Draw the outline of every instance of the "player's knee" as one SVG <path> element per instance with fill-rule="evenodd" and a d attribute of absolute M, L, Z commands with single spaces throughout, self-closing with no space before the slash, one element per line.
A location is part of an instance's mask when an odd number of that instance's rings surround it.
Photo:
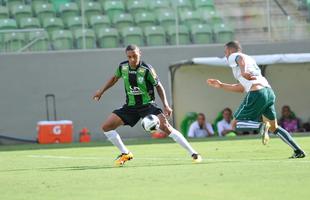
<path fill-rule="evenodd" d="M 115 129 L 109 124 L 103 124 L 101 127 L 101 130 L 102 128 L 103 132 L 107 132 Z"/>
<path fill-rule="evenodd" d="M 162 122 L 164 123 L 161 123 L 160 129 L 165 132 L 165 133 L 169 135 L 171 133 L 172 129 L 171 125 L 167 122 Z"/>

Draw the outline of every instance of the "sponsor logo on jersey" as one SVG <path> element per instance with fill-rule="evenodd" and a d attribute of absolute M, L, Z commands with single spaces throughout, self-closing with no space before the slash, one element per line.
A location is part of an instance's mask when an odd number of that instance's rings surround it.
<path fill-rule="evenodd" d="M 144 77 L 138 77 L 137 79 L 138 83 L 142 84 L 144 81 Z"/>
<path fill-rule="evenodd" d="M 140 89 L 139 87 L 133 86 L 135 87 L 129 86 L 130 91 L 127 92 L 131 95 L 142 95 L 143 93 Z"/>
<path fill-rule="evenodd" d="M 144 74 L 146 70 L 144 68 L 140 67 L 138 70 L 138 73 L 143 74 Z"/>

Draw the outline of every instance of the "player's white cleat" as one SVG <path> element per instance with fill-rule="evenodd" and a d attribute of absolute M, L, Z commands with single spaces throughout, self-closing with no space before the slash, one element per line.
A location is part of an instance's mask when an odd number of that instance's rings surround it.
<path fill-rule="evenodd" d="M 192 155 L 193 161 L 193 163 L 201 163 L 202 161 L 202 157 L 198 154 L 194 154 Z"/>
<path fill-rule="evenodd" d="M 263 122 L 259 131 L 262 137 L 262 144 L 265 145 L 269 142 L 270 138 L 268 132 L 269 132 L 270 124 L 269 122 Z"/>

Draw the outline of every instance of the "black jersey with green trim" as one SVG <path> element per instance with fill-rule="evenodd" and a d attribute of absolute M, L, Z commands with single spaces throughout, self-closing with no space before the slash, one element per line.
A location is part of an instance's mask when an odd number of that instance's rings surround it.
<path fill-rule="evenodd" d="M 142 61 L 139 64 L 136 69 L 131 68 L 128 61 L 123 61 L 125 62 L 120 63 L 115 73 L 115 76 L 123 79 L 125 88 L 126 98 L 126 104 L 129 106 L 139 106 L 148 104 L 154 102 L 155 98 L 155 94 L 154 89 L 159 83 L 159 79 L 154 69 L 151 65 L 147 64 Z"/>

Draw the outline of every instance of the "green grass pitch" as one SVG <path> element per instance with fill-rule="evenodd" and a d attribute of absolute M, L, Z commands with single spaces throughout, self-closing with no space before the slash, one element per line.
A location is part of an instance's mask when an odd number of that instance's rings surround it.
<path fill-rule="evenodd" d="M 190 158 L 184 150 L 170 140 L 134 140 L 126 141 L 130 150 L 134 153 L 135 158 L 124 167 L 119 168 L 113 167 L 113 160 L 118 153 L 116 148 L 105 143 L 58 145 L 36 145 L 0 146 L 0 200 L 7 200 L 124 200 L 196 200 L 200 199 L 219 200 L 275 200 L 310 199 L 310 161 L 309 157 L 297 160 L 286 159 L 292 152 L 279 138 L 272 138 L 268 146 L 262 146 L 259 138 L 244 137 L 240 139 L 208 139 L 191 141 L 193 146 L 203 155 L 205 161 L 201 164 L 192 164 Z M 295 138 L 305 150 L 310 154 L 310 137 L 303 136 Z"/>

